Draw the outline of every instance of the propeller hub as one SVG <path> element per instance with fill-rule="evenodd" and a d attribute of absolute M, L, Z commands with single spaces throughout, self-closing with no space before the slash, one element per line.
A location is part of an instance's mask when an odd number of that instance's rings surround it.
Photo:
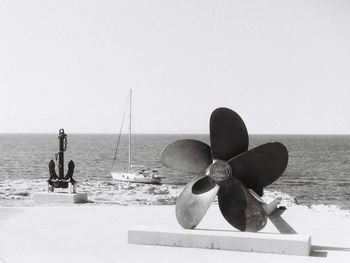
<path fill-rule="evenodd" d="M 229 163 L 225 161 L 219 160 L 214 160 L 212 164 L 209 166 L 208 171 L 208 175 L 218 184 L 227 180 L 232 173 L 232 169 Z"/>

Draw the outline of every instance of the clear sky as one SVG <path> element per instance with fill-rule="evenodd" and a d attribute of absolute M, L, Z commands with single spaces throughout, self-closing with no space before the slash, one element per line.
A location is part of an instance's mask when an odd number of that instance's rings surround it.
<path fill-rule="evenodd" d="M 25 133 L 29 132 L 56 133 L 61 126 L 69 133 L 116 133 L 119 129 L 128 91 L 131 87 L 134 93 L 133 116 L 134 133 L 207 133 L 209 115 L 216 107 L 225 106 L 237 111 L 243 118 L 250 133 L 299 133 L 350 134 L 350 1 L 294 0 L 241 0 L 59 0 L 53 1 L 45 0 L 0 0 L 0 133 Z"/>

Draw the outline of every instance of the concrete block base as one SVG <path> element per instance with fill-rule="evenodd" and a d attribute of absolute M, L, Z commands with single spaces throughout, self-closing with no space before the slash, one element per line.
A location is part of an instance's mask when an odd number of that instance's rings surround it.
<path fill-rule="evenodd" d="M 67 204 L 82 203 L 86 203 L 88 200 L 88 194 L 86 193 L 64 193 L 54 192 L 50 193 L 44 192 L 40 192 L 38 193 L 34 193 L 33 195 L 34 203 L 39 204 Z"/>
<path fill-rule="evenodd" d="M 233 231 L 190 230 L 178 228 L 171 228 L 151 226 L 132 227 L 128 231 L 128 244 L 154 245 L 179 247 L 198 248 L 241 251 L 283 254 L 309 256 L 311 249 L 311 236 L 298 234 L 277 234 L 239 232 Z"/>

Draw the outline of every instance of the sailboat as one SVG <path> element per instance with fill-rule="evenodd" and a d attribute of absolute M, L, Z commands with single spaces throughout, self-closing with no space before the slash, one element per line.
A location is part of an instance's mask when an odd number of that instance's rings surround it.
<path fill-rule="evenodd" d="M 119 135 L 117 144 L 114 158 L 113 163 L 110 174 L 114 180 L 129 182 L 139 183 L 154 184 L 160 184 L 163 177 L 161 177 L 156 169 L 151 169 L 144 165 L 132 165 L 131 161 L 132 157 L 131 148 L 132 143 L 131 142 L 131 121 L 132 99 L 132 91 L 130 88 L 129 93 L 129 129 L 128 152 L 128 171 L 117 171 L 119 172 L 112 171 L 116 162 L 119 145 L 125 115 L 126 111 L 124 113 L 123 119 Z"/>

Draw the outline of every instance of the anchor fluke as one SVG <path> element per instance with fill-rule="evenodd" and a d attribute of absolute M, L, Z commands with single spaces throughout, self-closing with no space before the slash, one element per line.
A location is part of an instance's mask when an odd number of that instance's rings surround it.
<path fill-rule="evenodd" d="M 74 172 L 75 164 L 72 159 L 71 161 L 70 159 L 70 162 L 68 164 L 68 171 L 65 178 L 66 180 L 70 180 L 70 183 L 73 185 L 78 182 L 72 178 Z"/>

